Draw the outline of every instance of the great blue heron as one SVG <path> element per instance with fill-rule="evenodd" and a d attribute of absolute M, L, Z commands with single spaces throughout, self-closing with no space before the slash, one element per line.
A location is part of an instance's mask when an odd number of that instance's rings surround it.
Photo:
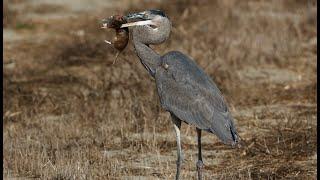
<path fill-rule="evenodd" d="M 195 126 L 197 131 L 198 151 L 197 171 L 198 179 L 201 179 L 203 165 L 201 149 L 201 131 L 203 130 L 215 134 L 225 144 L 234 145 L 238 143 L 240 139 L 234 125 L 233 119 L 222 95 L 220 91 L 211 79 L 192 59 L 180 52 L 176 51 L 169 52 L 162 56 L 155 52 L 149 45 L 155 45 L 163 43 L 169 36 L 171 29 L 171 22 L 162 10 L 148 10 L 143 12 L 128 14 L 125 18 L 127 22 L 120 27 L 132 27 L 132 36 L 135 50 L 141 62 L 155 80 L 158 93 L 162 107 L 171 114 L 176 135 L 177 145 L 177 164 L 176 179 L 179 179 L 182 160 L 182 156 L 180 138 L 180 133 L 181 121 Z"/>

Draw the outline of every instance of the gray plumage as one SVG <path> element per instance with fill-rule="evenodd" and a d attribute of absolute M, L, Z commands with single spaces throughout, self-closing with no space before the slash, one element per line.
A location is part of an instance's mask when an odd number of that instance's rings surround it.
<path fill-rule="evenodd" d="M 156 71 L 155 78 L 162 107 L 176 116 L 183 121 L 193 125 L 200 129 L 216 134 L 225 144 L 234 144 L 237 140 L 237 135 L 231 115 L 221 93 L 215 84 L 193 60 L 180 52 L 174 51 L 175 52 L 170 52 L 161 57 L 161 63 L 169 65 L 167 69 L 163 68 L 163 66 L 157 66 Z"/>
<path fill-rule="evenodd" d="M 195 126 L 197 130 L 199 151 L 198 156 L 197 168 L 198 174 L 198 179 L 201 179 L 201 170 L 203 165 L 202 161 L 201 146 L 201 129 L 213 133 L 225 144 L 235 145 L 239 141 L 239 137 L 235 128 L 232 116 L 219 89 L 207 74 L 190 58 L 182 53 L 177 51 L 173 51 L 161 56 L 151 49 L 149 45 L 154 45 L 163 43 L 169 36 L 171 28 L 171 22 L 163 12 L 158 10 L 151 10 L 138 13 L 130 14 L 126 16 L 128 22 L 134 22 L 145 23 L 142 25 L 135 25 L 132 30 L 132 34 L 135 50 L 142 64 L 155 79 L 158 93 L 161 104 L 164 109 L 171 113 L 177 138 L 178 153 L 177 170 L 176 179 L 179 179 L 182 160 L 180 138 L 180 133 L 181 121 Z"/>

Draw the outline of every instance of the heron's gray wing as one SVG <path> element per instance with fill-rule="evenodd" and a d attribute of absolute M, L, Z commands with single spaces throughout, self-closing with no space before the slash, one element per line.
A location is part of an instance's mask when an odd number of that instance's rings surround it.
<path fill-rule="evenodd" d="M 237 140 L 237 135 L 232 118 L 222 95 L 214 83 L 193 61 L 181 53 L 177 52 L 172 52 L 172 54 L 168 54 L 163 57 L 163 63 L 169 64 L 167 69 L 158 68 L 156 74 L 156 79 L 157 87 L 161 103 L 164 108 L 172 113 L 180 119 L 201 129 L 209 131 L 215 134 L 226 144 L 232 144 Z"/>

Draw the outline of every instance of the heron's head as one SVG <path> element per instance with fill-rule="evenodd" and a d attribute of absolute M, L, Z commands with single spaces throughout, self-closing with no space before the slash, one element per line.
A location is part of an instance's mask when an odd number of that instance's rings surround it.
<path fill-rule="evenodd" d="M 170 21 L 163 11 L 159 10 L 148 10 L 146 11 L 129 14 L 124 17 L 128 23 L 122 25 L 121 27 L 133 27 L 133 37 L 143 43 L 148 44 L 159 44 L 164 42 L 169 36 L 171 29 L 171 23 Z"/>

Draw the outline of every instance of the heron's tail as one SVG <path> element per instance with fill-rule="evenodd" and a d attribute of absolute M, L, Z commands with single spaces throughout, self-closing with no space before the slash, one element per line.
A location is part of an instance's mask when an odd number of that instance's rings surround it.
<path fill-rule="evenodd" d="M 231 133 L 232 135 L 233 141 L 232 145 L 233 147 L 236 146 L 239 148 L 246 147 L 247 145 L 247 143 L 243 140 L 237 132 L 232 130 L 232 128 L 230 128 Z"/>

